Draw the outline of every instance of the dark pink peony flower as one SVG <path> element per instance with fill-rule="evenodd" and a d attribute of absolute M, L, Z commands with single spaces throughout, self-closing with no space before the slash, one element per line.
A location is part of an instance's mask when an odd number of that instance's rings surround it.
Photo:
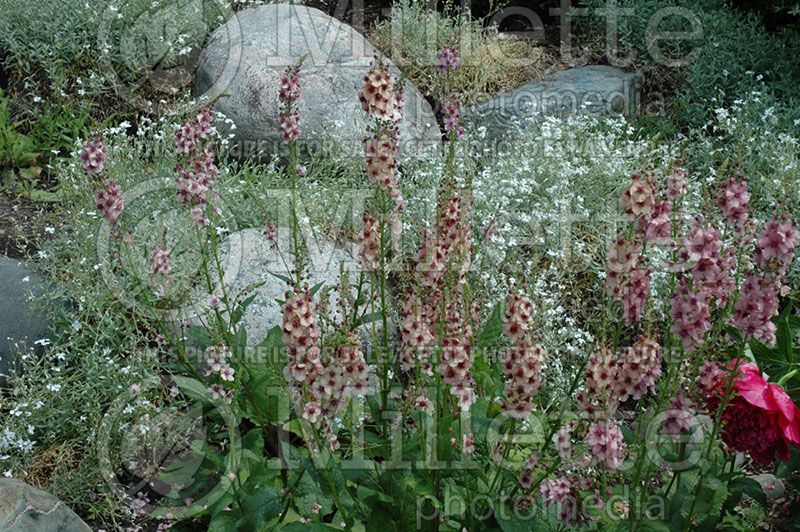
<path fill-rule="evenodd" d="M 800 411 L 782 387 L 776 384 L 767 382 L 756 365 L 748 362 L 739 365 L 733 385 L 733 394 L 722 417 L 725 424 L 722 435 L 723 440 L 731 450 L 748 452 L 755 461 L 766 466 L 770 465 L 777 456 L 783 461 L 789 461 L 791 444 L 800 444 Z M 717 408 L 725 391 L 726 372 L 720 371 L 712 385 L 708 387 L 707 404 L 712 411 Z M 731 368 L 737 363 L 733 360 Z"/>

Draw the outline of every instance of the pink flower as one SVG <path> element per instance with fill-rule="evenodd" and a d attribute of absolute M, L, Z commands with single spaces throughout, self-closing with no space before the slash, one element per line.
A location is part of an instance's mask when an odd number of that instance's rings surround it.
<path fill-rule="evenodd" d="M 446 75 L 450 72 L 459 68 L 461 63 L 459 56 L 456 50 L 448 45 L 445 45 L 440 53 L 438 61 L 438 67 L 441 74 Z"/>
<path fill-rule="evenodd" d="M 298 100 L 301 94 L 301 90 L 299 80 L 299 75 L 301 66 L 299 63 L 288 67 L 281 76 L 281 83 L 279 91 L 279 101 L 285 105 L 290 104 Z"/>
<path fill-rule="evenodd" d="M 691 408 L 691 404 L 689 400 L 680 392 L 674 396 L 668 409 L 664 412 L 665 418 L 662 425 L 662 434 L 667 435 L 679 435 L 688 433 L 691 427 L 691 423 L 694 417 Z"/>
<path fill-rule="evenodd" d="M 428 359 L 428 351 L 434 343 L 435 338 L 431 331 L 430 317 L 421 304 L 417 302 L 417 298 L 412 295 L 401 305 L 400 314 L 400 330 L 402 345 L 400 357 L 402 370 L 407 371 L 418 365 L 425 374 L 431 371 Z"/>
<path fill-rule="evenodd" d="M 661 346 L 654 340 L 643 335 L 638 337 L 634 345 L 626 349 L 625 354 L 619 362 L 618 369 L 616 390 L 619 395 L 619 400 L 624 401 L 628 397 L 638 400 L 649 391 L 654 392 L 656 383 L 661 374 Z"/>
<path fill-rule="evenodd" d="M 633 271 L 636 267 L 641 254 L 641 246 L 620 236 L 609 250 L 607 257 L 606 292 L 613 297 L 619 297 L 621 294 L 621 289 L 629 273 Z"/>
<path fill-rule="evenodd" d="M 731 450 L 748 452 L 755 461 L 768 467 L 776 457 L 784 461 L 789 461 L 791 445 L 800 443 L 800 411 L 782 387 L 766 381 L 755 364 L 747 362 L 739 364 L 733 383 L 734 396 L 730 400 L 722 416 L 725 423 L 722 435 L 723 440 Z M 720 404 L 725 388 L 726 379 L 720 378 L 710 391 L 706 398 L 710 410 L 714 412 Z M 729 367 L 734 368 L 738 362 L 734 360 Z"/>
<path fill-rule="evenodd" d="M 320 334 L 316 324 L 316 319 L 310 293 L 307 289 L 297 294 L 287 292 L 283 310 L 283 343 L 288 348 L 289 362 L 286 369 L 286 379 L 290 382 L 312 382 L 315 377 L 322 373 L 322 366 L 320 360 L 320 350 L 318 344 Z"/>
<path fill-rule="evenodd" d="M 234 381 L 234 375 L 235 371 L 230 365 L 226 365 L 221 368 L 220 373 L 220 378 L 224 381 L 230 382 Z"/>
<path fill-rule="evenodd" d="M 667 195 L 668 199 L 673 200 L 685 194 L 687 190 L 688 172 L 683 168 L 679 166 L 676 166 L 673 171 L 667 179 Z"/>
<path fill-rule="evenodd" d="M 90 178 L 100 173 L 104 170 L 107 157 L 107 151 L 101 139 L 93 138 L 89 138 L 85 143 L 80 155 L 83 169 Z"/>
<path fill-rule="evenodd" d="M 632 220 L 642 216 L 646 216 L 650 215 L 654 208 L 656 199 L 655 194 L 655 184 L 652 177 L 641 174 L 635 174 L 629 186 L 623 193 L 621 200 L 621 205 L 623 212 L 628 218 Z"/>
<path fill-rule="evenodd" d="M 577 394 L 577 398 L 582 410 L 591 416 L 600 413 L 606 415 L 610 415 L 616 410 L 619 400 L 615 390 L 620 362 L 612 351 L 605 346 L 600 346 L 595 352 L 591 354 L 587 362 L 587 366 L 584 389 Z"/>
<path fill-rule="evenodd" d="M 643 314 L 649 293 L 650 287 L 650 280 L 651 270 L 641 270 L 637 269 L 632 272 L 622 287 L 622 297 L 623 311 L 625 322 L 629 325 L 640 320 Z"/>
<path fill-rule="evenodd" d="M 515 294 L 510 294 L 506 299 L 506 308 L 505 312 L 503 330 L 506 336 L 513 342 L 517 342 L 528 334 L 532 324 L 533 318 L 532 314 L 533 310 L 533 305 L 530 299 L 526 296 Z"/>
<path fill-rule="evenodd" d="M 359 92 L 359 99 L 365 112 L 378 119 L 397 123 L 402 117 L 402 93 L 395 90 L 395 81 L 387 63 L 375 58 L 370 69 L 364 78 L 364 83 Z"/>
<path fill-rule="evenodd" d="M 706 333 L 711 330 L 710 311 L 707 299 L 703 293 L 698 293 L 690 289 L 686 282 L 681 282 L 673 294 L 670 315 L 673 322 L 671 330 L 682 342 L 684 349 L 691 352 L 704 343 Z"/>
<path fill-rule="evenodd" d="M 440 97 L 444 100 L 441 109 L 445 133 L 454 133 L 457 139 L 461 139 L 464 134 L 464 128 L 460 126 L 460 122 L 462 103 L 460 93 L 453 92 L 446 97 Z"/>
<path fill-rule="evenodd" d="M 545 350 L 539 345 L 534 345 L 527 341 L 523 341 L 505 351 L 502 367 L 506 382 L 504 390 L 504 409 L 511 418 L 524 419 L 534 408 L 532 400 L 533 396 L 541 386 L 542 370 L 547 355 Z"/>
<path fill-rule="evenodd" d="M 776 327 L 771 319 L 778 314 L 779 307 L 778 288 L 777 284 L 761 277 L 749 275 L 743 284 L 731 318 L 730 323 L 742 331 L 746 337 L 753 337 L 769 345 L 774 345 L 776 339 L 775 335 Z"/>
<path fill-rule="evenodd" d="M 381 228 L 377 219 L 366 212 L 364 218 L 364 224 L 361 237 L 361 247 L 359 254 L 363 268 L 368 271 L 378 270 L 380 257 L 381 237 Z"/>
<path fill-rule="evenodd" d="M 731 176 L 720 191 L 717 200 L 717 202 L 728 224 L 739 228 L 743 227 L 748 218 L 748 206 L 750 198 L 750 194 L 747 190 L 747 181 L 741 173 L 739 182 Z"/>
<path fill-rule="evenodd" d="M 124 203 L 122 190 L 116 179 L 103 179 L 103 188 L 97 190 L 95 195 L 96 205 L 101 214 L 112 227 L 116 227 L 118 220 L 124 209 Z"/>
<path fill-rule="evenodd" d="M 645 235 L 645 239 L 651 242 L 669 246 L 673 246 L 671 217 L 672 215 L 672 204 L 668 201 L 661 201 L 656 203 L 651 213 L 649 219 L 643 221 Z"/>
<path fill-rule="evenodd" d="M 396 172 L 398 167 L 397 157 L 398 153 L 398 130 L 394 129 L 389 130 L 379 129 L 374 132 L 374 136 L 365 139 L 366 171 L 368 179 L 396 201 L 399 209 L 404 205 L 403 195 L 398 185 Z"/>
<path fill-rule="evenodd" d="M 281 132 L 285 141 L 290 142 L 297 140 L 300 136 L 300 114 L 295 112 L 289 113 L 283 112 L 279 114 L 279 121 Z"/>
<path fill-rule="evenodd" d="M 795 221 L 785 221 L 771 220 L 764 227 L 756 242 L 755 260 L 757 265 L 764 270 L 782 275 L 787 271 L 794 257 L 795 250 L 800 244 L 800 233 L 797 229 Z"/>
<path fill-rule="evenodd" d="M 697 262 L 704 259 L 716 259 L 719 255 L 722 247 L 721 234 L 717 229 L 710 227 L 705 228 L 697 225 L 689 232 L 684 241 L 686 257 L 689 262 Z"/>
<path fill-rule="evenodd" d="M 213 112 L 207 108 L 201 108 L 197 110 L 194 120 L 186 120 L 181 126 L 175 136 L 176 151 L 180 153 L 192 155 L 201 150 L 202 145 L 201 141 L 206 139 L 213 135 Z"/>
<path fill-rule="evenodd" d="M 610 469 L 617 469 L 622 463 L 621 453 L 625 446 L 624 439 L 621 431 L 618 425 L 613 421 L 596 422 L 589 425 L 586 442 L 591 446 L 592 464 L 602 463 Z"/>
<path fill-rule="evenodd" d="M 553 436 L 552 441 L 559 455 L 562 459 L 566 459 L 570 458 L 572 449 L 571 438 L 571 428 L 569 425 L 565 425 L 558 430 Z"/>
<path fill-rule="evenodd" d="M 170 265 L 171 253 L 164 242 L 155 247 L 150 256 L 150 266 L 152 275 L 157 276 L 155 275 L 169 276 L 171 272 L 171 263 Z"/>

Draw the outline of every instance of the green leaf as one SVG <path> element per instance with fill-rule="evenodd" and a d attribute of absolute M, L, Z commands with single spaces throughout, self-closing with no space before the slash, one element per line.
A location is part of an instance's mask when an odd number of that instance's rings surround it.
<path fill-rule="evenodd" d="M 285 525 L 279 529 L 282 532 L 328 532 L 332 530 L 342 530 L 342 529 L 329 524 L 319 523 L 307 523 L 294 522 Z"/>
<path fill-rule="evenodd" d="M 207 402 L 211 402 L 211 394 L 206 384 L 198 380 L 192 378 L 179 376 L 173 376 L 173 378 L 179 388 L 184 394 L 193 399 Z"/>
<path fill-rule="evenodd" d="M 195 341 L 200 348 L 205 348 L 213 344 L 209 336 L 208 331 L 204 327 L 198 326 L 192 326 L 187 329 L 187 333 L 189 337 Z"/>
<path fill-rule="evenodd" d="M 787 305 L 782 313 L 774 320 L 777 326 L 776 335 L 776 348 L 779 354 L 790 364 L 794 362 L 793 342 L 793 332 L 791 329 L 788 318 L 791 310 L 791 305 Z"/>
<path fill-rule="evenodd" d="M 228 512 L 222 512 L 215 515 L 211 520 L 208 527 L 208 532 L 238 532 L 237 522 L 240 517 L 237 511 L 236 513 L 230 511 Z"/>
<path fill-rule="evenodd" d="M 238 324 L 249 306 L 251 305 L 258 295 L 258 293 L 254 293 L 245 299 L 238 305 L 234 311 L 233 316 L 232 322 L 234 325 Z"/>
<path fill-rule="evenodd" d="M 503 337 L 503 324 L 504 304 L 501 302 L 496 305 L 474 344 L 477 349 L 481 350 L 498 345 Z"/>
<path fill-rule="evenodd" d="M 275 277 L 291 286 L 292 285 L 294 285 L 294 281 L 290 278 L 286 276 L 269 271 L 268 272 L 269 274 Z"/>
<path fill-rule="evenodd" d="M 310 291 L 310 296 L 313 298 L 320 289 L 324 286 L 325 282 L 323 281 L 322 281 L 313 286 Z"/>
<path fill-rule="evenodd" d="M 244 527 L 249 530 L 260 531 L 270 529 L 270 523 L 274 520 L 278 518 L 283 508 L 283 504 L 277 490 L 270 486 L 262 486 L 244 497 L 241 504 L 243 516 L 238 520 L 236 524 L 240 529 Z"/>
<path fill-rule="evenodd" d="M 381 320 L 383 316 L 381 312 L 377 312 L 373 313 L 369 313 L 365 314 L 358 319 L 355 323 L 356 327 L 376 322 Z"/>
<path fill-rule="evenodd" d="M 731 481 L 728 486 L 732 494 L 735 493 L 746 495 L 759 503 L 763 507 L 767 508 L 767 499 L 761 485 L 756 481 L 754 479 L 742 476 L 738 476 Z"/>

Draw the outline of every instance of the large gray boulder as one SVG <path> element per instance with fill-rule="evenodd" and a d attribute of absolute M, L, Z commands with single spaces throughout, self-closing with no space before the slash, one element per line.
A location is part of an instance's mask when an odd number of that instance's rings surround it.
<path fill-rule="evenodd" d="M 0 256 L 0 329 L 0 386 L 6 385 L 4 375 L 10 374 L 18 365 L 17 355 L 25 350 L 41 351 L 49 332 L 49 322 L 45 314 L 39 311 L 33 303 L 34 299 L 44 293 L 45 287 L 44 281 L 34 268 L 20 261 Z"/>
<path fill-rule="evenodd" d="M 237 144 L 241 155 L 252 155 L 263 150 L 265 154 L 284 154 L 286 148 L 278 131 L 279 102 L 278 95 L 280 76 L 286 67 L 305 57 L 300 79 L 302 90 L 299 106 L 303 142 L 309 151 L 337 156 L 361 156 L 367 123 L 358 98 L 358 91 L 375 53 L 373 46 L 356 30 L 316 9 L 298 5 L 278 4 L 253 7 L 239 12 L 213 33 L 200 56 L 193 93 L 195 97 L 217 98 L 214 108 L 233 120 Z M 422 94 L 409 82 L 405 82 L 405 116 L 400 125 L 401 157 L 415 156 L 426 150 L 438 147 L 441 137 L 434 113 Z M 396 75 L 401 73 L 392 65 Z"/>
<path fill-rule="evenodd" d="M 564 117 L 574 114 L 635 116 L 638 111 L 642 75 L 638 73 L 629 73 L 610 66 L 595 65 L 578 67 L 560 71 L 539 82 L 528 83 L 508 92 L 502 93 L 489 100 L 464 109 L 465 122 L 477 130 L 486 128 L 484 139 L 487 143 L 502 141 L 513 127 L 528 120 L 547 115 Z"/>
<path fill-rule="evenodd" d="M 256 296 L 244 313 L 240 324 L 246 328 L 249 347 L 255 347 L 262 343 L 272 328 L 282 324 L 282 310 L 277 300 L 283 300 L 288 287 L 287 283 L 277 276 L 290 277 L 294 264 L 291 236 L 287 228 L 278 230 L 277 249 L 256 229 L 246 229 L 229 235 L 221 245 L 221 261 L 225 289 L 230 297 L 238 297 L 242 300 L 249 296 Z M 307 245 L 309 260 L 306 280 L 311 288 L 321 283 L 332 290 L 330 299 L 331 309 L 335 311 L 342 268 L 350 270 L 352 283 L 356 283 L 360 269 L 356 249 L 345 249 L 323 238 L 310 240 Z M 211 310 L 211 297 L 223 298 L 221 286 L 217 283 L 216 289 L 212 295 L 201 289 L 191 304 L 180 311 L 179 321 L 200 327 L 212 317 Z"/>
<path fill-rule="evenodd" d="M 54 496 L 33 487 L 20 480 L 9 478 L 0 478 L 0 531 L 27 532 L 91 532 L 90 528 L 71 510 L 62 502 Z"/>

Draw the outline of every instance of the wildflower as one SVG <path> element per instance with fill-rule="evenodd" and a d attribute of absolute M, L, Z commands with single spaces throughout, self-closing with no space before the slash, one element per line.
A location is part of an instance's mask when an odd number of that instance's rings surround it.
<path fill-rule="evenodd" d="M 179 153 L 192 155 L 201 150 L 202 141 L 213 135 L 213 112 L 207 108 L 200 108 L 197 111 L 194 119 L 185 121 L 176 133 L 175 138 L 176 151 Z"/>
<path fill-rule="evenodd" d="M 667 177 L 667 199 L 674 200 L 684 195 L 687 191 L 688 172 L 683 168 L 679 166 L 675 166 L 672 173 Z"/>
<path fill-rule="evenodd" d="M 234 370 L 231 366 L 227 365 L 222 367 L 220 371 L 220 378 L 224 381 L 232 382 L 234 379 Z"/>
<path fill-rule="evenodd" d="M 423 373 L 430 373 L 430 364 L 428 360 L 427 352 L 435 339 L 431 332 L 430 321 L 427 315 L 423 315 L 423 311 L 417 310 L 421 305 L 415 305 L 416 298 L 410 296 L 400 309 L 400 329 L 402 348 L 400 356 L 401 367 L 405 372 L 411 369 L 418 363 Z"/>
<path fill-rule="evenodd" d="M 112 227 L 116 227 L 118 220 L 124 209 L 124 201 L 121 187 L 116 179 L 103 179 L 103 188 L 97 190 L 95 195 L 97 207 L 103 217 Z"/>
<path fill-rule="evenodd" d="M 474 433 L 470 433 L 464 434 L 462 438 L 462 453 L 466 455 L 471 455 L 475 453 L 474 437 Z"/>
<path fill-rule="evenodd" d="M 616 410 L 618 403 L 618 398 L 615 392 L 618 370 L 618 359 L 607 346 L 601 346 L 588 357 L 584 389 L 577 394 L 577 398 L 582 410 L 590 415 L 596 414 L 598 410 L 608 415 Z"/>
<path fill-rule="evenodd" d="M 571 429 L 570 425 L 565 425 L 558 430 L 553 436 L 552 441 L 559 455 L 563 459 L 568 459 L 571 455 L 572 448 L 571 439 Z"/>
<path fill-rule="evenodd" d="M 606 290 L 609 295 L 613 297 L 620 297 L 622 288 L 627 277 L 636 267 L 641 254 L 641 246 L 622 237 L 619 237 L 609 251 L 607 255 L 606 268 Z"/>
<path fill-rule="evenodd" d="M 679 435 L 688 433 L 691 427 L 691 423 L 693 419 L 690 401 L 680 392 L 673 397 L 668 409 L 664 412 L 665 418 L 662 425 L 662 434 L 667 435 Z"/>
<path fill-rule="evenodd" d="M 226 394 L 226 391 L 221 384 L 212 384 L 209 388 L 213 400 L 217 400 L 224 399 Z"/>
<path fill-rule="evenodd" d="M 721 234 L 716 228 L 710 227 L 705 228 L 697 224 L 687 235 L 684 242 L 685 248 L 685 257 L 690 262 L 698 262 L 702 260 L 716 260 L 719 256 L 722 246 Z"/>
<path fill-rule="evenodd" d="M 442 342 L 442 349 L 439 370 L 444 382 L 450 385 L 450 392 L 458 398 L 460 408 L 465 411 L 469 409 L 476 399 L 473 387 L 473 380 L 470 372 L 472 364 L 470 349 L 471 331 L 469 325 L 465 322 L 456 309 L 456 304 L 451 304 L 447 311 L 447 322 L 445 326 L 445 337 Z"/>
<path fill-rule="evenodd" d="M 365 112 L 376 119 L 397 122 L 402 118 L 401 99 L 395 89 L 395 81 L 387 63 L 376 57 L 370 69 L 364 78 L 364 83 L 359 92 L 359 99 Z"/>
<path fill-rule="evenodd" d="M 463 104 L 460 94 L 455 91 L 446 96 L 442 96 L 443 103 L 441 108 L 444 129 L 446 133 L 455 135 L 455 139 L 461 139 L 464 134 L 464 128 L 460 125 L 461 111 Z"/>
<path fill-rule="evenodd" d="M 672 237 L 672 225 L 671 221 L 672 211 L 672 204 L 668 201 L 661 201 L 656 203 L 650 215 L 650 218 L 643 221 L 644 229 L 644 236 L 647 241 L 664 245 L 671 247 L 674 243 Z"/>
<path fill-rule="evenodd" d="M 168 277 L 172 271 L 170 262 L 171 254 L 165 243 L 161 243 L 153 249 L 149 261 L 151 269 L 151 274 L 154 276 L 160 275 Z"/>
<path fill-rule="evenodd" d="M 378 269 L 380 261 L 379 261 L 381 242 L 381 228 L 377 218 L 365 213 L 364 218 L 364 224 L 361 237 L 361 248 L 359 254 L 362 264 L 365 270 L 374 270 Z"/>
<path fill-rule="evenodd" d="M 764 270 L 779 275 L 785 274 L 792 262 L 796 248 L 800 245 L 800 233 L 797 229 L 795 221 L 786 221 L 770 220 L 756 239 L 755 263 Z"/>
<path fill-rule="evenodd" d="M 505 334 L 514 345 L 506 350 L 503 362 L 503 371 L 506 381 L 504 392 L 505 409 L 512 418 L 524 419 L 533 409 L 532 396 L 541 386 L 542 369 L 546 358 L 546 352 L 540 345 L 534 345 L 534 337 L 531 329 L 532 323 L 532 303 L 528 297 L 516 294 L 510 294 L 506 299 L 506 309 L 503 329 Z"/>
<path fill-rule="evenodd" d="M 262 230 L 262 234 L 269 243 L 271 248 L 275 251 L 279 250 L 278 249 L 278 234 L 277 227 L 271 222 L 267 222 L 264 229 Z"/>
<path fill-rule="evenodd" d="M 281 112 L 279 115 L 279 122 L 281 133 L 285 141 L 289 142 L 296 141 L 300 136 L 300 115 L 296 112 Z"/>
<path fill-rule="evenodd" d="M 543 481 L 540 485 L 540 492 L 543 498 L 548 502 L 561 502 L 569 496 L 571 491 L 571 483 L 567 477 L 562 476 L 555 479 L 548 479 Z"/>
<path fill-rule="evenodd" d="M 623 212 L 628 218 L 632 220 L 642 216 L 646 216 L 650 214 L 655 206 L 655 184 L 652 177 L 641 174 L 635 174 L 628 188 L 623 192 L 621 200 L 621 207 Z"/>
<path fill-rule="evenodd" d="M 438 67 L 441 74 L 446 76 L 450 72 L 460 68 L 461 62 L 458 53 L 456 50 L 448 45 L 445 45 L 439 55 L 438 62 Z"/>
<path fill-rule="evenodd" d="M 704 343 L 706 333 L 711 330 L 710 311 L 707 299 L 703 293 L 698 293 L 692 290 L 684 280 L 679 284 L 672 297 L 670 315 L 673 322 L 671 330 L 682 342 L 684 349 L 692 351 Z"/>
<path fill-rule="evenodd" d="M 285 105 L 290 105 L 298 100 L 301 95 L 301 89 L 299 81 L 299 76 L 301 65 L 302 64 L 298 63 L 287 68 L 283 73 L 281 77 L 279 93 L 279 101 Z"/>
<path fill-rule="evenodd" d="M 504 408 L 510 417 L 522 419 L 535 409 L 531 399 L 541 386 L 542 370 L 546 356 L 546 351 L 539 345 L 533 345 L 527 342 L 523 342 L 506 350 L 503 363 L 503 371 L 506 381 L 504 392 Z"/>
<path fill-rule="evenodd" d="M 322 366 L 320 360 L 320 350 L 318 346 L 319 332 L 316 323 L 310 292 L 307 288 L 297 294 L 287 292 L 283 309 L 283 343 L 288 348 L 289 362 L 286 368 L 286 379 L 290 382 L 313 382 L 313 377 L 322 373 Z"/>
<path fill-rule="evenodd" d="M 751 275 L 746 278 L 741 288 L 739 298 L 735 304 L 733 316 L 731 318 L 730 323 L 742 331 L 746 337 L 753 337 L 769 345 L 774 345 L 776 340 L 776 327 L 771 319 L 778 314 L 779 302 L 776 283 L 773 283 L 762 277 Z"/>
<path fill-rule="evenodd" d="M 532 324 L 532 315 L 533 305 L 531 301 L 528 297 L 514 293 L 506 298 L 506 306 L 503 329 L 505 334 L 512 342 L 516 342 L 528 334 L 529 329 Z"/>
<path fill-rule="evenodd" d="M 750 198 L 750 194 L 747 190 L 747 181 L 741 174 L 738 182 L 734 177 L 730 176 L 721 190 L 717 198 L 717 202 L 728 224 L 735 227 L 739 228 L 743 227 L 748 218 L 748 206 Z"/>
<path fill-rule="evenodd" d="M 398 133 L 396 129 L 388 130 L 380 129 L 375 131 L 374 136 L 365 139 L 366 167 L 367 176 L 372 183 L 380 188 L 395 201 L 399 208 L 403 208 L 404 202 L 402 193 L 398 185 L 396 172 L 398 167 L 397 157 L 398 153 Z"/>
<path fill-rule="evenodd" d="M 622 288 L 622 297 L 623 311 L 625 322 L 629 325 L 640 320 L 643 314 L 650 288 L 650 280 L 651 270 L 645 270 L 637 269 L 632 271 Z"/>
<path fill-rule="evenodd" d="M 704 361 L 698 369 L 698 375 L 693 383 L 703 392 L 710 393 L 723 377 L 722 372 L 716 363 L 712 361 Z"/>
<path fill-rule="evenodd" d="M 434 414 L 434 408 L 432 403 L 425 395 L 420 395 L 415 399 L 414 404 L 415 408 L 423 412 L 430 414 Z"/>
<path fill-rule="evenodd" d="M 86 141 L 80 154 L 80 158 L 83 169 L 90 178 L 103 172 L 107 158 L 107 151 L 101 139 L 91 138 Z"/>
<path fill-rule="evenodd" d="M 587 442 L 591 448 L 591 456 L 592 464 L 602 463 L 610 469 L 616 469 L 622 464 L 621 453 L 625 446 L 622 433 L 616 422 L 612 421 L 605 422 L 595 422 L 590 424 L 587 435 Z"/>
<path fill-rule="evenodd" d="M 634 344 L 626 349 L 625 354 L 619 362 L 616 391 L 619 395 L 619 400 L 624 401 L 628 397 L 638 400 L 649 391 L 654 392 L 656 383 L 661 374 L 661 346 L 654 340 L 643 335 L 637 338 Z"/>

